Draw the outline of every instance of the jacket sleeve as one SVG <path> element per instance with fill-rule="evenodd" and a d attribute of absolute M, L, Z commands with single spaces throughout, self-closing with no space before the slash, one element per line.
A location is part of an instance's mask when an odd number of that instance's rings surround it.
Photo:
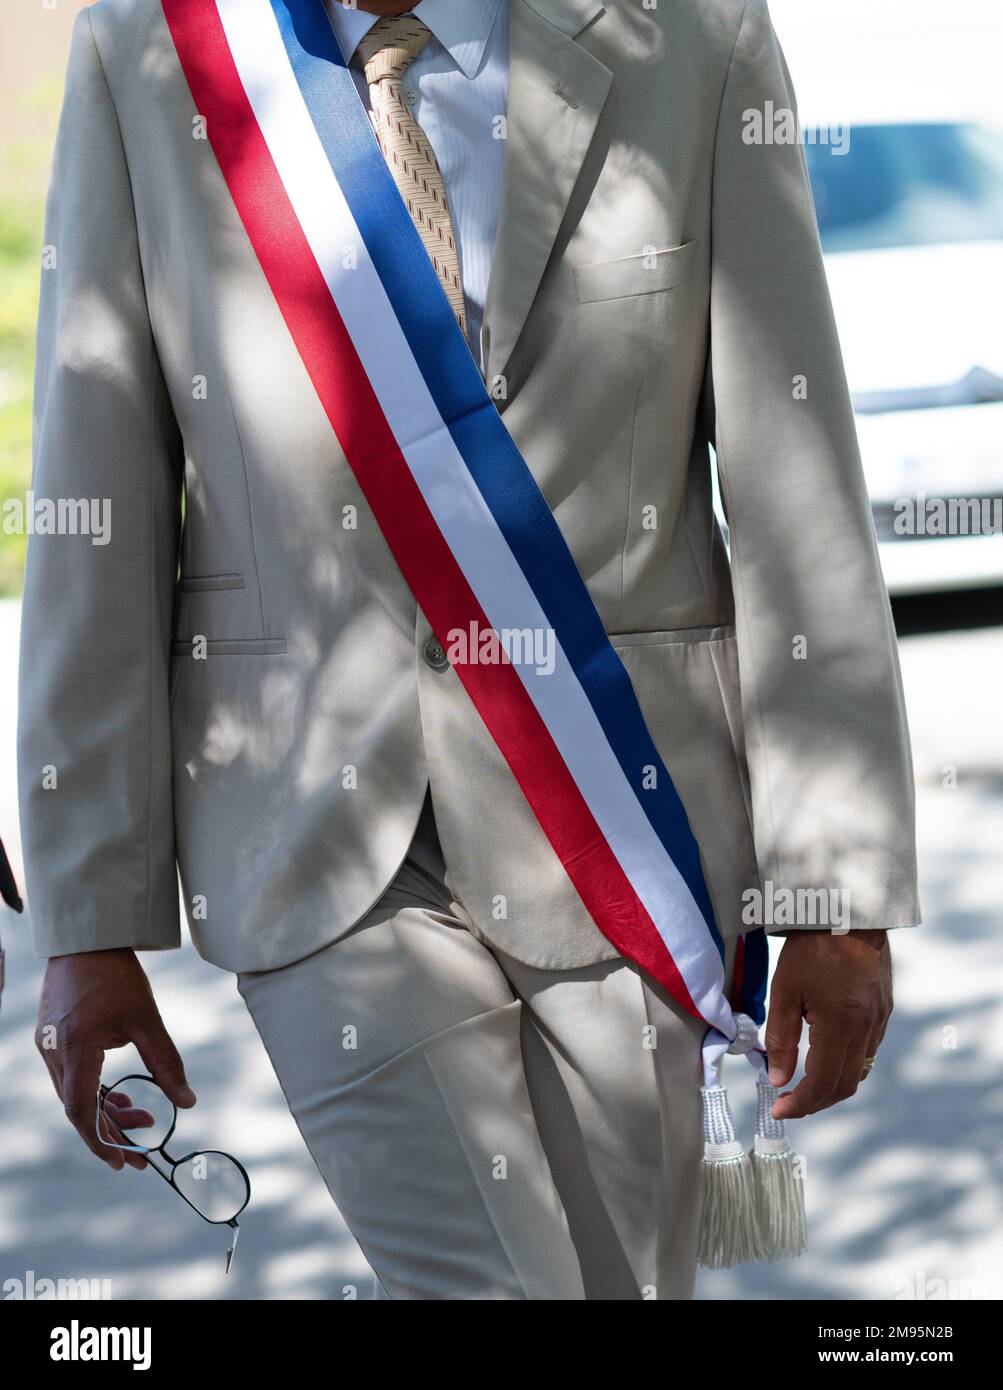
<path fill-rule="evenodd" d="M 76 19 L 46 214 L 35 386 L 32 497 L 35 534 L 29 534 L 22 622 L 18 738 L 20 808 L 30 913 L 36 955 L 48 956 L 115 947 L 170 948 L 180 944 L 172 811 L 168 673 L 180 519 L 181 447 L 158 363 L 146 303 L 129 175 L 118 123 L 86 9 Z M 47 534 L 46 513 L 62 519 L 57 534 Z"/>
<path fill-rule="evenodd" d="M 918 923 L 911 758 L 893 621 L 880 567 L 845 376 L 827 288 L 803 148 L 799 142 L 749 142 L 754 111 L 771 127 L 770 111 L 797 110 L 788 71 L 763 0 L 747 0 L 723 92 L 713 174 L 711 319 L 709 370 L 713 436 L 729 529 L 742 697 L 759 872 L 776 889 L 841 892 L 851 928 L 890 928 Z"/>

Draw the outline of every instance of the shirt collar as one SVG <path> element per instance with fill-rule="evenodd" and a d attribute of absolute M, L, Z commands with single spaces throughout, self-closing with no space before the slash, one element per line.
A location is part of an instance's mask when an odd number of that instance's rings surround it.
<path fill-rule="evenodd" d="M 479 70 L 497 15 L 501 0 L 421 0 L 412 12 L 426 24 L 436 39 L 448 52 L 467 78 L 473 78 Z M 359 42 L 375 23 L 377 16 L 352 8 L 347 8 L 336 0 L 329 0 L 328 9 L 335 34 L 346 61 L 350 61 Z"/>

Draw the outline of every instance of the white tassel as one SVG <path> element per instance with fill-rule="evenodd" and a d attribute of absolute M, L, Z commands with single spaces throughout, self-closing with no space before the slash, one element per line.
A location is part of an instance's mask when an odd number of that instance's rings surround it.
<path fill-rule="evenodd" d="M 772 1106 L 778 1095 L 777 1091 L 764 1077 L 757 1081 L 757 1129 L 754 1145 L 753 1166 L 760 1233 L 763 1250 L 762 1258 L 773 1261 L 786 1256 L 799 1256 L 806 1248 L 806 1219 L 803 1181 L 796 1156 L 786 1136 L 784 1123 L 772 1118 Z"/>
<path fill-rule="evenodd" d="M 705 1146 L 702 1168 L 702 1203 L 697 1256 L 699 1264 L 713 1268 L 722 1268 L 763 1258 L 763 1250 L 759 1228 L 756 1186 L 749 1158 L 736 1138 L 725 1088 L 717 1085 L 700 1089 L 703 1101 Z"/>

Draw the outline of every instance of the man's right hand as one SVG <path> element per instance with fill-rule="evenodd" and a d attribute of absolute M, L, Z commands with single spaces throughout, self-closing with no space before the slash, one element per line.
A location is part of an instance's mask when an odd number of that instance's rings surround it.
<path fill-rule="evenodd" d="M 117 1172 L 124 1164 L 144 1168 L 146 1160 L 140 1155 L 100 1144 L 96 1130 L 97 1095 L 105 1051 L 134 1043 L 149 1073 L 166 1095 L 179 1108 L 190 1108 L 197 1100 L 187 1083 L 182 1060 L 162 1021 L 147 978 L 132 949 L 118 948 L 49 958 L 40 999 L 35 1040 L 69 1120 L 90 1150 Z"/>

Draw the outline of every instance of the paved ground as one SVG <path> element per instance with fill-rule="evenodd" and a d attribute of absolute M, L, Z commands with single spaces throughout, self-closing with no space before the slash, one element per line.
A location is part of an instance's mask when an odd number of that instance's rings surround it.
<path fill-rule="evenodd" d="M 807 1159 L 812 1249 L 797 1263 L 705 1275 L 699 1289 L 704 1299 L 862 1299 L 937 1296 L 944 1280 L 961 1296 L 1003 1297 L 999 1260 L 1003 1203 L 1000 1167 L 1003 960 L 999 948 L 1003 827 L 1003 742 L 999 734 L 999 692 L 1003 685 L 1003 628 L 908 637 L 902 645 L 918 776 L 925 927 L 896 939 L 898 1009 L 878 1067 L 856 1101 L 800 1126 L 796 1138 Z M 111 1173 L 86 1153 L 66 1126 L 30 1039 L 40 966 L 31 958 L 26 925 L 7 914 L 1 924 L 8 947 L 8 986 L 0 1019 L 0 1277 L 109 1278 L 113 1298 L 342 1298 L 347 1284 L 372 1297 L 371 1276 L 307 1158 L 231 978 L 200 960 L 192 948 L 147 959 L 160 1004 L 185 1058 L 201 1102 L 180 1124 L 193 1145 L 230 1147 L 252 1170 L 255 1203 L 244 1227 L 234 1274 L 223 1280 L 223 1238 L 191 1215 L 153 1174 Z M 0 831 L 10 841 L 13 811 L 13 662 L 0 671 Z M 17 606 L 0 603 L 0 652 L 16 651 Z M 941 785 L 948 767 L 957 768 L 957 790 Z M 739 1073 L 732 1090 L 739 1096 L 746 1078 Z"/>

